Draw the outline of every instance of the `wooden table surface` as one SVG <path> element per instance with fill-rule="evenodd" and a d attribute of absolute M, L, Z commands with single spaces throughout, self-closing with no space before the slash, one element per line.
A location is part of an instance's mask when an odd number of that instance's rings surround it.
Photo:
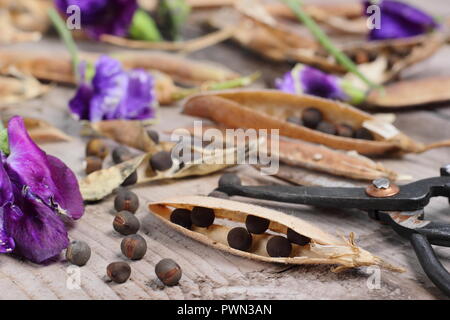
<path fill-rule="evenodd" d="M 85 215 L 69 231 L 70 238 L 86 241 L 92 247 L 92 256 L 87 265 L 81 268 L 81 288 L 70 290 L 69 265 L 64 259 L 46 266 L 37 265 L 6 255 L 0 255 L 0 298 L 5 299 L 296 299 L 445 299 L 424 274 L 408 241 L 402 239 L 389 228 L 369 219 L 366 214 L 355 211 L 321 210 L 304 206 L 281 206 L 275 203 L 264 204 L 315 223 L 330 233 L 347 234 L 353 231 L 357 234 L 357 244 L 388 261 L 406 269 L 405 274 L 381 270 L 381 287 L 370 290 L 366 284 L 371 273 L 365 268 L 332 274 L 329 266 L 299 266 L 293 267 L 252 261 L 218 251 L 183 236 L 158 222 L 147 211 L 145 203 L 178 195 L 207 194 L 216 187 L 220 173 L 205 177 L 146 184 L 132 189 L 140 196 L 141 205 L 137 213 L 142 225 L 140 234 L 144 236 L 148 244 L 147 254 L 141 261 L 131 262 L 132 271 L 131 280 L 121 285 L 110 283 L 105 276 L 105 269 L 110 262 L 124 260 L 120 250 L 121 237 L 112 230 L 113 210 L 113 198 L 109 197 L 100 203 L 86 206 Z M 85 141 L 78 136 L 80 126 L 72 119 L 67 109 L 67 102 L 75 89 L 56 85 L 44 97 L 4 109 L 2 115 L 18 114 L 43 118 L 73 136 L 73 141 L 41 145 L 47 152 L 61 158 L 82 178 Z M 290 66 L 264 61 L 230 43 L 225 43 L 194 53 L 190 57 L 216 61 L 244 74 L 260 70 L 264 75 L 256 85 L 260 87 L 273 82 L 274 78 L 281 75 Z M 396 126 L 419 141 L 430 142 L 450 138 L 450 103 L 438 108 L 425 107 L 397 114 Z M 450 162 L 450 148 L 434 150 L 420 155 L 408 155 L 400 159 L 378 158 L 387 167 L 418 179 L 438 175 L 439 166 Z M 446 47 L 430 59 L 411 68 L 402 75 L 405 79 L 437 74 L 450 76 L 449 54 L 450 48 Z M 173 258 L 183 268 L 183 277 L 178 287 L 161 288 L 155 280 L 154 267 L 161 258 Z M 161 122 L 154 127 L 161 131 L 193 123 L 193 119 L 180 114 L 180 105 L 175 105 L 161 109 Z M 238 173 L 246 183 L 284 183 L 280 180 L 260 176 L 256 169 L 245 165 L 228 170 Z M 446 199 L 436 199 L 427 208 L 427 217 L 450 223 L 450 208 Z M 450 7 L 445 1 L 429 0 L 426 7 L 432 13 L 450 16 Z M 42 42 L 31 45 L 50 50 L 61 46 L 56 39 L 46 39 Z M 437 254 L 446 267 L 450 268 L 450 249 L 436 248 Z M 298 168 L 298 175 L 309 178 L 330 178 Z M 82 46 L 97 50 L 112 49 L 89 43 Z M 195 26 L 188 26 L 191 32 L 198 32 Z"/>

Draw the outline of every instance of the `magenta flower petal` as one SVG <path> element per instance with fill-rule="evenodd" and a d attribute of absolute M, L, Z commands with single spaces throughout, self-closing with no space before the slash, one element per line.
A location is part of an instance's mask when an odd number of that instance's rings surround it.
<path fill-rule="evenodd" d="M 2 164 L 0 164 L 0 253 L 5 253 L 12 252 L 15 246 L 14 240 L 5 229 L 4 214 L 5 208 L 9 208 L 13 201 L 13 191 L 11 183 L 7 174 Z"/>
<path fill-rule="evenodd" d="M 69 102 L 69 107 L 72 113 L 76 115 L 80 120 L 89 120 L 90 114 L 90 102 L 92 98 L 93 94 L 93 90 L 89 84 L 82 83 L 78 88 L 75 95 Z"/>

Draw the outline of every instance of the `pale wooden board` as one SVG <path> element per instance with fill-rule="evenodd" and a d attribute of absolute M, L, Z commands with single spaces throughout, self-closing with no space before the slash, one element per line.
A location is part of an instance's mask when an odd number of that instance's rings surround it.
<path fill-rule="evenodd" d="M 111 262 L 125 259 L 120 254 L 120 236 L 112 230 L 113 210 L 113 198 L 109 197 L 99 204 L 87 206 L 85 215 L 69 232 L 71 239 L 86 240 L 93 250 L 91 259 L 85 267 L 81 268 L 81 290 L 69 290 L 66 285 L 68 263 L 63 260 L 47 266 L 39 266 L 5 255 L 0 255 L 0 298 L 7 299 L 257 299 L 426 299 L 445 298 L 424 275 L 408 242 L 400 238 L 389 228 L 371 220 L 364 213 L 353 211 L 325 210 L 307 207 L 264 202 L 258 202 L 313 222 L 329 232 L 347 235 L 353 231 L 357 233 L 359 245 L 392 263 L 406 268 L 408 272 L 401 274 L 383 271 L 381 289 L 369 290 L 366 284 L 369 276 L 365 269 L 348 271 L 338 274 L 332 273 L 327 266 L 312 266 L 289 268 L 284 266 L 255 262 L 216 251 L 181 235 L 158 222 L 147 213 L 145 203 L 177 195 L 206 194 L 216 187 L 220 173 L 202 178 L 186 179 L 176 182 L 155 183 L 133 188 L 142 201 L 137 215 L 141 220 L 142 226 L 141 233 L 148 242 L 148 252 L 142 261 L 131 262 L 133 276 L 126 284 L 118 285 L 108 282 L 105 277 L 105 268 Z M 72 88 L 54 87 L 46 97 L 4 110 L 2 116 L 17 114 L 40 117 L 49 121 L 74 137 L 73 142 L 42 145 L 46 151 L 61 158 L 81 177 L 83 169 L 82 164 L 85 142 L 78 137 L 79 126 L 70 116 L 66 108 L 67 100 L 74 93 Z M 399 113 L 396 123 L 399 128 L 415 138 L 425 142 L 450 138 L 450 109 L 448 104 L 442 108 L 428 111 L 424 109 Z M 194 57 L 221 62 L 233 69 L 245 73 L 250 73 L 256 70 L 264 71 L 263 79 L 257 86 L 269 83 L 290 67 L 263 61 L 231 44 L 224 44 L 193 54 Z M 437 175 L 439 166 L 450 161 L 450 149 L 432 150 L 422 155 L 409 155 L 401 159 L 378 159 L 386 166 L 418 179 Z M 161 289 L 155 282 L 154 266 L 161 258 L 172 258 L 180 264 L 183 270 L 183 277 L 179 286 Z M 415 77 L 436 72 L 450 74 L 447 47 L 435 57 L 408 71 L 408 77 Z M 180 106 L 162 108 L 161 121 L 156 127 L 160 131 L 191 124 L 193 119 L 179 114 Z M 260 176 L 254 168 L 241 166 L 230 170 L 237 172 L 247 184 L 274 183 L 275 179 Z M 427 209 L 427 217 L 450 223 L 449 206 L 445 200 L 437 199 Z M 427 2 L 427 8 L 443 14 L 450 11 L 440 0 Z M 439 248 L 437 252 L 446 266 L 450 269 L 450 250 Z M 60 45 L 46 40 L 40 47 L 56 48 Z M 101 50 L 90 43 L 84 46 Z M 313 174 L 299 169 L 299 174 Z M 250 201 L 242 198 L 236 200 Z"/>

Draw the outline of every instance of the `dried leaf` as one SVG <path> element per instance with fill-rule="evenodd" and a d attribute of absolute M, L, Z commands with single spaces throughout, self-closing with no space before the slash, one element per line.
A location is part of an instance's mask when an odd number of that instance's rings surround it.
<path fill-rule="evenodd" d="M 10 44 L 22 42 L 36 42 L 40 40 L 42 36 L 40 32 L 33 32 L 23 31 L 17 28 L 14 24 L 11 17 L 10 12 L 4 9 L 0 9 L 0 31 L 1 29 L 0 38 L 0 44 Z"/>
<path fill-rule="evenodd" d="M 68 141 L 72 140 L 72 138 L 59 129 L 45 121 L 40 119 L 25 117 L 24 121 L 26 128 L 32 139 L 37 143 L 57 142 L 62 141 Z"/>
<path fill-rule="evenodd" d="M 10 69 L 8 75 L 0 76 L 0 105 L 7 105 L 17 103 L 38 97 L 43 94 L 47 91 L 47 87 L 41 84 L 35 78 L 20 73 L 14 70 Z"/>

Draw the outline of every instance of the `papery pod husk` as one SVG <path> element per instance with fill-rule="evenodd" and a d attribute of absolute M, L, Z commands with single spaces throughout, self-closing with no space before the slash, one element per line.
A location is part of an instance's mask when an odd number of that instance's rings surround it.
<path fill-rule="evenodd" d="M 9 12 L 13 25 L 22 31 L 43 33 L 50 27 L 50 20 L 48 16 L 48 9 L 53 6 L 53 0 L 41 0 L 37 1 L 21 0 L 2 0 L 0 3 L 0 9 L 5 9 Z"/>
<path fill-rule="evenodd" d="M 446 141 L 428 145 L 417 142 L 402 133 L 391 124 L 344 103 L 307 95 L 297 95 L 285 93 L 277 90 L 230 90 L 228 91 L 199 94 L 188 99 L 184 105 L 184 113 L 193 116 L 207 118 L 228 128 L 279 129 L 281 134 L 279 135 L 325 145 L 334 149 L 349 150 L 354 150 L 361 154 L 370 155 L 378 155 L 393 152 L 407 152 L 420 153 L 435 147 L 449 146 L 450 142 Z M 285 120 L 290 116 L 300 116 L 301 110 L 308 107 L 314 107 L 322 112 L 325 120 L 337 124 L 346 124 L 356 128 L 364 127 L 373 133 L 375 140 L 365 140 L 335 136 L 290 123 Z"/>
<path fill-rule="evenodd" d="M 37 143 L 62 142 L 67 141 L 71 141 L 73 137 L 71 137 L 59 129 L 55 127 L 49 123 L 43 120 L 34 118 L 25 117 L 23 118 L 25 126 L 31 138 Z"/>
<path fill-rule="evenodd" d="M 242 257 L 254 260 L 266 262 L 288 264 L 318 264 L 337 265 L 336 271 L 364 266 L 377 265 L 396 271 L 401 271 L 401 269 L 391 266 L 354 243 L 354 234 L 350 235 L 348 239 L 338 238 L 326 233 L 319 228 L 299 218 L 287 215 L 281 212 L 250 204 L 210 197 L 192 196 L 186 196 L 150 203 L 148 207 L 150 212 L 161 221 L 170 227 L 189 237 L 216 249 Z M 259 235 L 252 235 L 253 239 L 252 246 L 248 252 L 237 250 L 230 247 L 227 241 L 227 235 L 231 227 L 215 224 L 207 228 L 194 227 L 190 230 L 170 222 L 171 208 L 181 208 L 191 210 L 196 206 L 214 209 L 216 218 L 215 223 L 219 219 L 229 220 L 240 223 L 245 223 L 246 215 L 252 215 L 271 220 L 269 227 L 270 231 L 286 235 L 287 227 L 311 239 L 310 244 L 303 246 L 293 244 L 291 256 L 287 258 L 278 258 L 270 257 L 266 251 L 266 244 L 272 235 L 267 233 Z"/>
<path fill-rule="evenodd" d="M 5 45 L 24 42 L 37 42 L 42 38 L 42 34 L 40 32 L 30 31 L 25 31 L 21 30 L 14 25 L 12 18 L 9 11 L 4 10 L 0 9 L 0 31 L 1 29 L 0 38 L 0 44 Z"/>
<path fill-rule="evenodd" d="M 186 0 L 186 1 L 193 9 L 212 8 L 230 6 L 232 6 L 236 0 Z M 138 2 L 141 8 L 143 8 L 148 11 L 152 11 L 156 9 L 158 0 L 138 0 Z"/>
<path fill-rule="evenodd" d="M 33 77 L 28 75 L 22 74 L 14 70 L 14 68 L 10 68 L 10 71 L 4 76 L 0 76 L 0 106 L 6 106 L 35 98 L 40 96 L 47 92 L 48 88 L 47 86 L 43 85 Z"/>

